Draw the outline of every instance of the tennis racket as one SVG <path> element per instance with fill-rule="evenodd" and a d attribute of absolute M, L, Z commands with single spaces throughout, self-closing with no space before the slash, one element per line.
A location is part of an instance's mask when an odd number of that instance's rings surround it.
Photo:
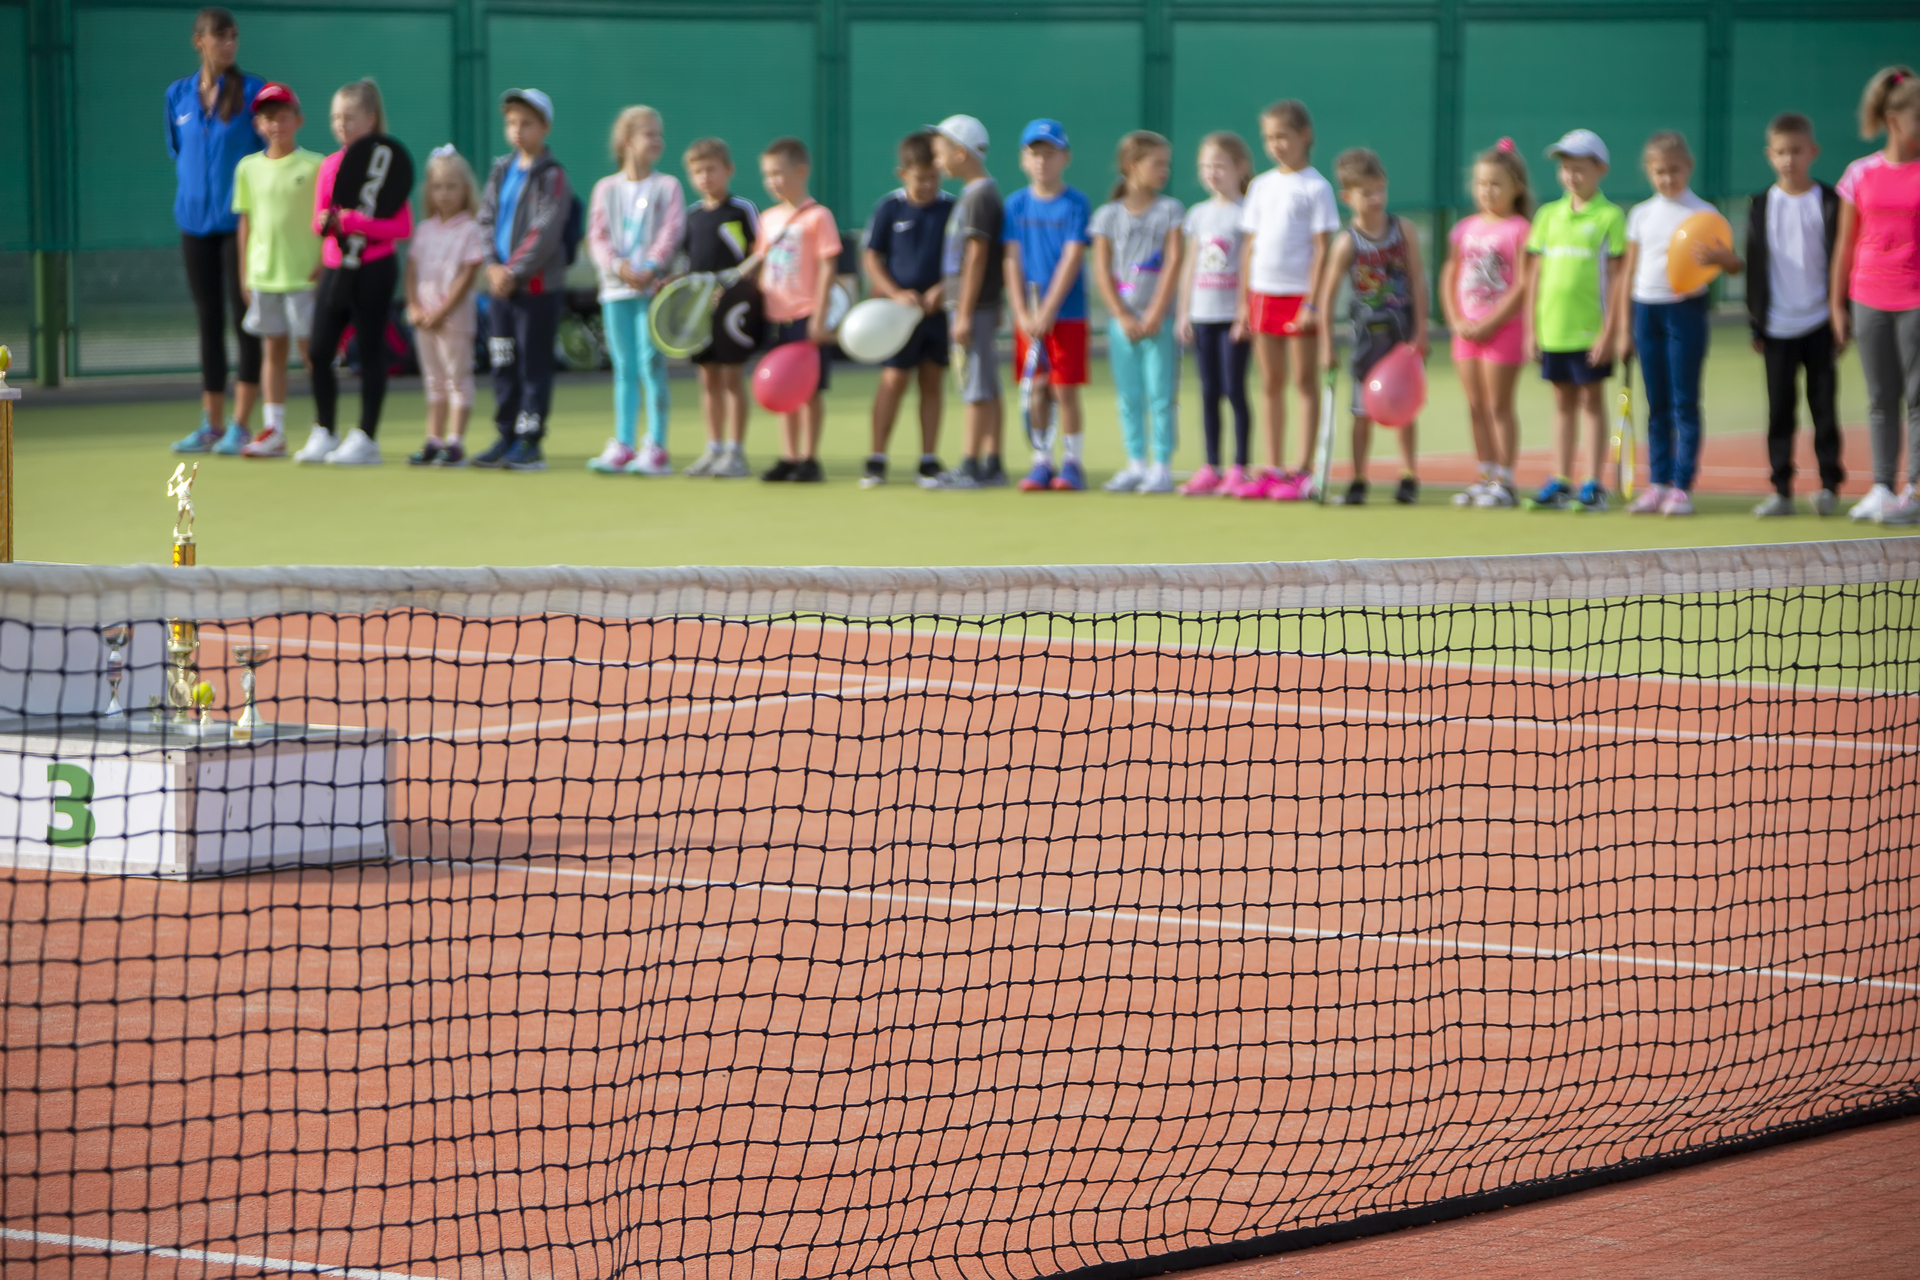
<path fill-rule="evenodd" d="M 1036 423 L 1034 413 L 1035 384 L 1038 374 L 1047 367 L 1044 356 L 1045 340 L 1029 337 L 1020 384 L 1020 398 L 1023 421 L 1029 441 L 1034 450 L 1050 457 L 1056 434 L 1056 418 L 1050 396 L 1043 414 L 1044 422 Z M 1036 285 L 1028 284 L 1029 311 L 1038 311 L 1039 293 Z"/>
<path fill-rule="evenodd" d="M 655 346 L 669 357 L 683 359 L 699 353 L 712 343 L 713 318 L 723 293 L 741 278 L 738 269 L 722 272 L 699 272 L 682 276 L 661 288 L 649 304 L 648 323 Z"/>
<path fill-rule="evenodd" d="M 1337 369 L 1330 364 L 1324 374 L 1320 406 L 1319 432 L 1315 449 L 1315 464 L 1313 480 L 1316 500 L 1323 505 L 1329 501 L 1337 405 Z"/>
<path fill-rule="evenodd" d="M 1618 490 L 1623 500 L 1631 502 L 1634 492 L 1635 466 L 1635 429 L 1632 400 L 1633 356 L 1629 353 L 1624 360 L 1624 376 L 1618 399 L 1618 409 L 1612 441 L 1613 458 L 1616 468 Z"/>
<path fill-rule="evenodd" d="M 409 201 L 414 183 L 414 168 L 410 154 L 398 140 L 379 132 L 364 136 L 345 149 L 334 180 L 329 207 L 336 210 L 351 210 L 377 218 L 395 217 Z M 343 269 L 358 268 L 367 242 L 363 235 L 341 235 L 336 229 L 333 233 L 341 248 Z"/>

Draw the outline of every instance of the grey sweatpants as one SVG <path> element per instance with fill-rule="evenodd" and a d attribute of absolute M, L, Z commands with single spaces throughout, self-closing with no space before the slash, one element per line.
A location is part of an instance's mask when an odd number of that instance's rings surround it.
<path fill-rule="evenodd" d="M 1902 400 L 1904 405 L 1908 482 L 1920 482 L 1920 309 L 1892 312 L 1876 310 L 1856 301 L 1852 305 L 1853 327 L 1869 402 L 1868 420 L 1874 482 L 1899 491 L 1898 475 L 1902 440 Z"/>

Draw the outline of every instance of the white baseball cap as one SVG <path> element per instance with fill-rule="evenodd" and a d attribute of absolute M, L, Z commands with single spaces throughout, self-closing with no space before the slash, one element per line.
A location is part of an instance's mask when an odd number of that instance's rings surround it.
<path fill-rule="evenodd" d="M 989 144 L 988 131 L 977 118 L 963 114 L 955 114 L 938 123 L 927 127 L 956 144 L 962 146 L 977 157 L 983 158 Z"/>
<path fill-rule="evenodd" d="M 1599 136 L 1591 130 L 1580 128 L 1569 131 L 1545 152 L 1551 159 L 1563 156 L 1594 158 L 1604 165 L 1610 165 L 1608 149 Z"/>
<path fill-rule="evenodd" d="M 501 95 L 500 103 L 502 108 L 511 103 L 519 103 L 534 109 L 548 125 L 552 124 L 554 116 L 552 101 L 547 94 L 537 89 L 510 89 Z"/>

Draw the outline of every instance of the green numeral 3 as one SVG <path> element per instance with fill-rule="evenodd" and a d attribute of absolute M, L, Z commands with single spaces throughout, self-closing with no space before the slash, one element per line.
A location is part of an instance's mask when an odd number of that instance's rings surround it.
<path fill-rule="evenodd" d="M 52 801 L 55 820 L 66 819 L 66 826 L 50 824 L 47 831 L 47 843 L 58 846 L 84 846 L 93 839 L 96 829 L 96 820 L 88 806 L 94 795 L 94 783 L 89 773 L 78 765 L 55 763 L 47 765 L 47 778 L 50 783 L 65 784 L 70 792 L 67 796 L 55 796 Z"/>

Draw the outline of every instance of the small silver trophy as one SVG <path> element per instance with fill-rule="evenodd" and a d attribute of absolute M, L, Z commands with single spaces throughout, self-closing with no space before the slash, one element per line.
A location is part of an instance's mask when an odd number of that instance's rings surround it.
<path fill-rule="evenodd" d="M 105 713 L 105 717 L 117 717 L 126 715 L 126 710 L 120 699 L 120 689 L 125 673 L 125 649 L 131 640 L 132 630 L 128 624 L 119 624 L 105 627 L 101 633 L 103 642 L 108 650 L 108 678 L 110 697 Z"/>
<path fill-rule="evenodd" d="M 237 741 L 251 740 L 255 735 L 268 729 L 269 725 L 260 714 L 256 702 L 256 669 L 272 656 L 272 644 L 255 641 L 236 641 L 230 644 L 230 652 L 234 662 L 246 669 L 241 682 L 244 695 L 244 709 L 232 726 L 230 737 Z"/>

